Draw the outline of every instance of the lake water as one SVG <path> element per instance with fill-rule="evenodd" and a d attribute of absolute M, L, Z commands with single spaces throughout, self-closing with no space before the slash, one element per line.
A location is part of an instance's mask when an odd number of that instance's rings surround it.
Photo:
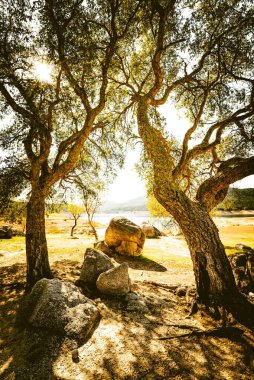
<path fill-rule="evenodd" d="M 158 229 L 167 229 L 170 227 L 166 224 L 170 222 L 170 218 L 154 218 L 150 217 L 148 212 L 123 212 L 119 213 L 99 213 L 94 215 L 94 221 L 98 222 L 102 224 L 106 227 L 109 223 L 112 218 L 119 216 L 125 217 L 138 225 L 140 225 L 145 222 L 155 225 Z M 222 214 L 221 216 L 217 216 L 213 217 L 214 222 L 218 227 L 222 227 L 230 225 L 254 225 L 254 213 L 248 214 L 233 214 L 227 213 L 229 214 Z M 84 220 L 87 217 L 84 215 Z"/>

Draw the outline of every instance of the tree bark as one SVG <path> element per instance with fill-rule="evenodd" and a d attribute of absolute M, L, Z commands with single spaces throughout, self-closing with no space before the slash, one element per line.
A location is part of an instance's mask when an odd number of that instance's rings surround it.
<path fill-rule="evenodd" d="M 211 307 L 217 309 L 221 307 L 232 313 L 238 321 L 250 327 L 254 327 L 254 304 L 250 303 L 244 295 L 237 289 L 231 267 L 226 255 L 224 247 L 220 239 L 217 228 L 209 214 L 209 208 L 206 202 L 201 199 L 193 201 L 180 189 L 179 182 L 179 178 L 173 176 L 173 169 L 174 163 L 170 155 L 166 142 L 161 133 L 152 126 L 148 114 L 148 102 L 145 97 L 138 100 L 137 117 L 139 134 L 143 142 L 149 158 L 153 166 L 154 180 L 153 192 L 156 198 L 161 205 L 173 216 L 180 226 L 186 239 L 191 255 L 195 277 L 199 304 L 203 305 L 207 308 Z M 224 187 L 219 188 L 220 193 L 220 197 L 225 196 Z M 214 197 L 218 201 L 217 197 L 218 191 Z M 216 203 L 213 198 L 212 204 Z M 206 194 L 205 190 L 201 195 Z"/>
<path fill-rule="evenodd" d="M 96 230 L 90 217 L 89 218 L 89 213 L 88 215 L 88 222 L 93 232 L 94 238 L 95 236 L 95 241 L 98 242 L 98 235 Z"/>
<path fill-rule="evenodd" d="M 26 237 L 26 245 L 27 267 L 27 283 L 29 287 L 33 286 L 37 281 L 43 278 L 53 278 L 50 267 L 48 257 L 48 253 L 46 237 L 45 224 L 45 197 L 42 191 L 37 190 L 33 190 L 29 201 L 27 207 Z"/>
<path fill-rule="evenodd" d="M 193 263 L 193 268 L 196 282 L 198 299 L 197 300 L 198 304 L 203 305 L 207 308 L 214 308 L 223 307 L 235 317 L 240 322 L 252 328 L 254 327 L 254 304 L 251 304 L 243 294 L 237 288 L 230 264 L 226 255 L 224 247 L 220 239 L 218 229 L 206 209 L 197 203 L 190 201 L 183 203 L 177 207 L 172 208 L 168 206 L 168 211 L 172 214 L 180 226 L 186 239 L 190 252 Z"/>

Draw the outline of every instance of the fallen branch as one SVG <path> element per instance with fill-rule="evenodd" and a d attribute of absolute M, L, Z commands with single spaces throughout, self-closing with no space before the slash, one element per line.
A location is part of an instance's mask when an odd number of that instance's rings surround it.
<path fill-rule="evenodd" d="M 142 284 L 145 284 L 152 285 L 166 289 L 172 291 L 176 290 L 179 286 L 179 284 L 169 284 L 159 283 L 152 281 L 148 281 L 144 280 L 143 282 L 142 280 Z"/>
<path fill-rule="evenodd" d="M 194 337 L 205 336 L 211 336 L 215 337 L 228 338 L 230 335 L 235 337 L 239 337 L 243 335 L 244 332 L 245 331 L 235 327 L 225 327 L 221 328 L 217 328 L 206 330 L 201 330 L 199 329 L 191 331 L 193 332 L 183 334 L 156 338 L 156 340 L 167 340 L 185 337 L 191 337 L 196 336 Z"/>

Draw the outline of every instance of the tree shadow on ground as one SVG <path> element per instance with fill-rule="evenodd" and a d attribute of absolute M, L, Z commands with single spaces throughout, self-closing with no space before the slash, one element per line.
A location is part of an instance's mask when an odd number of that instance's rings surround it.
<path fill-rule="evenodd" d="M 143 297 L 149 311 L 145 313 L 141 310 L 129 311 L 125 298 L 103 297 L 97 302 L 102 314 L 101 323 L 90 340 L 79 348 L 79 362 L 74 363 L 67 345 L 62 340 L 56 340 L 51 336 L 40 337 L 36 332 L 29 337 L 25 335 L 14 326 L 15 312 L 18 302 L 24 293 L 25 266 L 16 264 L 8 268 L 2 268 L 1 295 L 0 313 L 2 317 L 0 333 L 1 343 L 1 379 L 30 380 L 34 379 L 103 380 L 164 380 L 168 379 L 183 380 L 249 380 L 254 378 L 254 334 L 247 330 L 241 335 L 230 334 L 224 337 L 202 336 L 179 337 L 182 333 L 190 332 L 192 328 L 202 328 L 206 329 L 210 327 L 204 319 L 187 318 L 187 307 L 184 299 L 163 288 L 140 282 L 135 282 L 132 289 L 139 297 Z M 80 263 L 69 260 L 55 264 L 55 274 L 59 275 L 63 272 L 71 277 L 66 276 L 66 281 L 77 277 L 73 272 Z M 173 335 L 174 339 L 159 340 Z"/>
<path fill-rule="evenodd" d="M 21 320 L 17 326 L 16 319 L 17 313 L 19 306 L 23 304 L 27 296 L 25 289 L 26 266 L 23 264 L 16 264 L 0 268 L 1 277 L 0 284 L 0 350 L 1 354 L 0 365 L 0 379 L 11 380 L 38 380 L 48 380 L 55 379 L 53 366 L 60 354 L 64 352 L 70 354 L 71 350 L 77 347 L 77 342 L 68 338 L 63 337 L 49 331 L 31 328 L 27 329 Z M 52 265 L 53 271 L 56 276 L 65 274 L 68 278 L 64 278 L 64 280 L 72 280 L 73 272 L 79 263 L 71 260 L 63 260 L 63 263 L 59 262 Z"/>
<path fill-rule="evenodd" d="M 120 264 L 124 262 L 128 263 L 129 267 L 133 269 L 140 270 L 163 272 L 167 271 L 167 268 L 157 262 L 154 261 L 143 256 L 135 257 L 121 256 L 116 254 L 115 253 L 113 257 L 116 262 Z"/>
<path fill-rule="evenodd" d="M 76 379 L 80 378 L 97 380 L 139 380 L 143 379 L 208 380 L 250 380 L 254 375 L 253 363 L 254 359 L 254 338 L 252 333 L 240 327 L 239 334 L 229 333 L 223 337 L 203 336 L 197 336 L 181 337 L 180 335 L 198 327 L 209 328 L 193 318 L 186 318 L 185 303 L 179 297 L 167 291 L 146 285 L 134 284 L 136 294 L 145 296 L 149 311 L 145 313 L 141 311 L 129 312 L 125 300 L 103 297 L 100 303 L 102 307 L 103 318 L 99 327 L 89 342 L 79 348 L 80 362 L 75 365 L 75 377 L 72 377 L 73 368 L 66 358 L 60 358 L 54 368 L 59 379 L 64 374 L 66 379 Z M 173 335 L 174 339 L 160 340 L 160 338 Z"/>

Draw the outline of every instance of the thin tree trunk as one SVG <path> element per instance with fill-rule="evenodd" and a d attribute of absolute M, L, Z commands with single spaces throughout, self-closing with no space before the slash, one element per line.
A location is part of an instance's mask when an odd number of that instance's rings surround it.
<path fill-rule="evenodd" d="M 27 283 L 29 287 L 34 285 L 37 281 L 43 278 L 52 278 L 53 276 L 49 265 L 47 243 L 46 239 L 45 222 L 45 198 L 41 191 L 33 191 L 27 206 L 26 238 L 26 246 L 27 268 Z"/>
<path fill-rule="evenodd" d="M 71 229 L 71 237 L 73 237 L 75 228 L 76 228 L 77 224 L 77 220 L 78 219 L 74 218 L 74 224 Z"/>
<path fill-rule="evenodd" d="M 95 236 L 95 240 L 97 243 L 98 239 L 98 235 L 96 230 L 91 219 L 90 218 L 88 214 L 88 222 L 93 232 L 94 238 Z"/>

